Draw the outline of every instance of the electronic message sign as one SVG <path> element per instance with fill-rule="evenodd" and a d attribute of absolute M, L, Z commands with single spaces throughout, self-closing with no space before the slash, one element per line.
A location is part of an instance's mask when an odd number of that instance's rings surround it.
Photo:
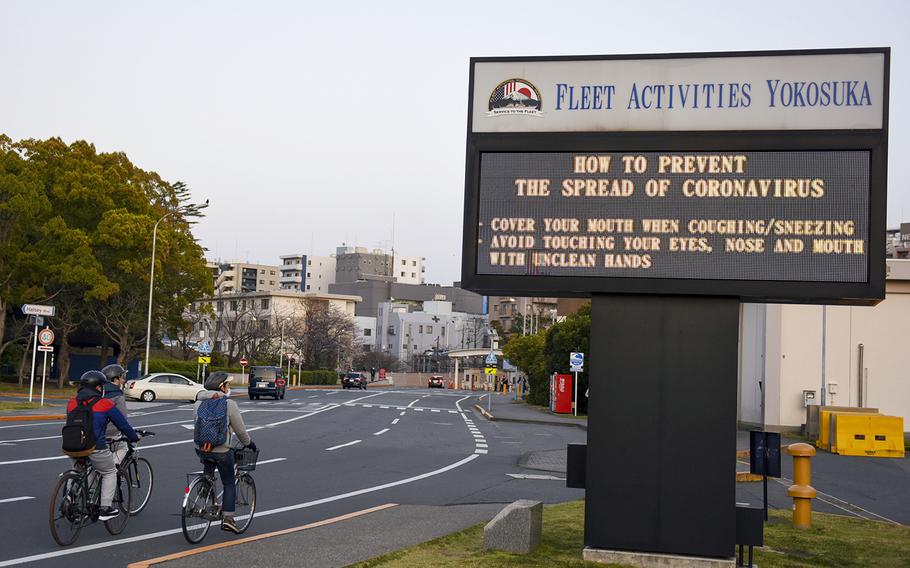
<path fill-rule="evenodd" d="M 578 296 L 600 293 L 641 293 L 734 296 L 746 301 L 873 304 L 884 298 L 884 278 L 888 49 L 813 52 L 576 58 L 472 59 L 469 117 L 462 286 L 484 293 Z"/>

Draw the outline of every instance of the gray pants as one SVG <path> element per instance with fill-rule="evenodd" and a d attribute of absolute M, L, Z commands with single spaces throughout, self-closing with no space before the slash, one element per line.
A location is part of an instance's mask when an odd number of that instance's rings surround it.
<path fill-rule="evenodd" d="M 89 456 L 93 469 L 102 477 L 101 484 L 100 507 L 111 507 L 116 488 L 117 480 L 116 467 L 114 457 L 110 450 L 106 448 L 93 451 Z"/>

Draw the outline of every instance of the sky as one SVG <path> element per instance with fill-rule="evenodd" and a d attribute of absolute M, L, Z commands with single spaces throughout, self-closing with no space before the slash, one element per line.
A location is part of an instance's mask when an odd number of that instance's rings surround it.
<path fill-rule="evenodd" d="M 910 174 L 904 166 L 910 153 L 910 58 L 910 1 L 739 2 L 679 1 L 421 2 L 118 2 L 13 0 L 0 3 L 0 45 L 3 73 L 0 83 L 0 130 L 14 139 L 60 137 L 67 142 L 85 139 L 102 151 L 123 151 L 141 168 L 158 172 L 165 180 L 186 182 L 197 200 L 212 204 L 196 232 L 211 259 L 236 259 L 277 265 L 279 255 L 298 253 L 328 255 L 342 244 L 390 248 L 393 236 L 396 252 L 427 257 L 427 282 L 447 284 L 460 279 L 469 58 L 473 56 L 531 56 L 872 47 L 891 47 L 888 201 L 888 227 L 910 219 Z"/>

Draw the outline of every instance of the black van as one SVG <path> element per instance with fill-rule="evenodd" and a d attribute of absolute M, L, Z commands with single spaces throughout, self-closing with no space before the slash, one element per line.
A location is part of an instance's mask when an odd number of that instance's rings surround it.
<path fill-rule="evenodd" d="M 276 400 L 285 398 L 286 382 L 282 369 L 274 366 L 255 366 L 250 368 L 248 392 L 250 400 L 257 399 L 261 396 L 270 396 L 275 398 Z"/>

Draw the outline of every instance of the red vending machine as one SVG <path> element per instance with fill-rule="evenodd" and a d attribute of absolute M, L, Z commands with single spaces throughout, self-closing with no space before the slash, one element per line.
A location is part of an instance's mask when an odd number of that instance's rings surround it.
<path fill-rule="evenodd" d="M 572 413 L 573 391 L 573 376 L 569 374 L 555 374 L 551 376 L 550 387 L 550 410 L 557 413 Z"/>

